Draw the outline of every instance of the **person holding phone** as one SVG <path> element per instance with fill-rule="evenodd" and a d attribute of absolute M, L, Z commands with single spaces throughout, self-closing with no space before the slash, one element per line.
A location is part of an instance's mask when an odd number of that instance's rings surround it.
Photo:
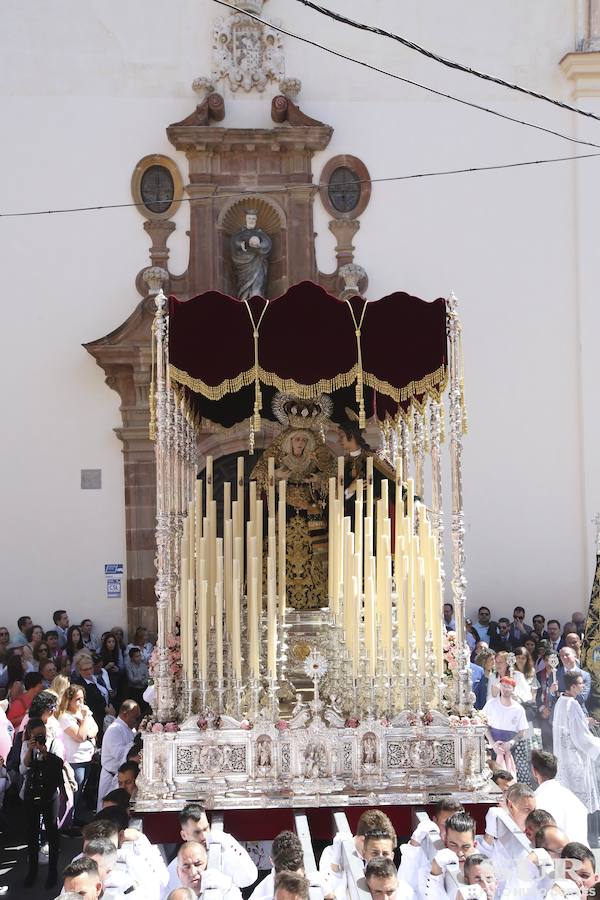
<path fill-rule="evenodd" d="M 49 861 L 46 888 L 50 888 L 57 884 L 58 877 L 57 870 L 60 838 L 57 821 L 59 810 L 59 789 L 63 782 L 63 760 L 47 748 L 46 727 L 41 719 L 32 717 L 27 724 L 21 755 L 21 772 L 24 776 L 23 795 L 28 852 L 28 873 L 24 882 L 25 887 L 31 887 L 37 880 L 40 827 L 40 819 L 43 819 L 49 850 Z"/>

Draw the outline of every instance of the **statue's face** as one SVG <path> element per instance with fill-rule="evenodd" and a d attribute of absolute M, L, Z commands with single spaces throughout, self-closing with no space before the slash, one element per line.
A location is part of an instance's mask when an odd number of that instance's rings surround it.
<path fill-rule="evenodd" d="M 307 437 L 301 434 L 297 434 L 292 436 L 291 441 L 292 452 L 295 457 L 299 457 L 303 454 L 307 444 Z"/>
<path fill-rule="evenodd" d="M 257 216 L 249 213 L 246 217 L 246 225 L 248 229 L 252 230 L 256 228 L 257 220 Z"/>

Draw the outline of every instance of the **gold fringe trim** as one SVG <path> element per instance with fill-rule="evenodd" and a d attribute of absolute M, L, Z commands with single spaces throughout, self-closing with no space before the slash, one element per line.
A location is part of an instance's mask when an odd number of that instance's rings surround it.
<path fill-rule="evenodd" d="M 400 389 L 368 372 L 363 373 L 364 384 L 398 402 L 411 401 L 419 411 L 424 412 L 427 398 L 420 401 L 415 398 L 426 394 L 439 401 L 448 384 L 448 372 L 444 365 L 416 381 L 412 381 Z M 329 379 L 322 379 L 313 384 L 307 385 L 291 379 L 284 379 L 259 367 L 260 380 L 265 384 L 284 392 L 291 392 L 300 399 L 309 400 L 321 393 L 329 393 L 352 386 L 357 380 L 358 366 L 354 365 L 348 372 L 341 373 Z M 171 380 L 182 385 L 212 401 L 222 400 L 227 394 L 235 393 L 255 382 L 255 366 L 231 379 L 227 379 L 217 385 L 210 385 L 200 379 L 193 378 L 170 363 L 169 372 Z"/>

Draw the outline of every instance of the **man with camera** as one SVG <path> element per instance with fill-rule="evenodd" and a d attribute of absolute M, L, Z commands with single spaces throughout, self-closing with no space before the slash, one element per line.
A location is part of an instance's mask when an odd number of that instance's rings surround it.
<path fill-rule="evenodd" d="M 57 823 L 59 808 L 59 789 L 63 781 L 63 759 L 48 750 L 46 744 L 46 727 L 40 718 L 29 719 L 26 729 L 21 758 L 21 773 L 25 776 L 23 795 L 28 851 L 29 869 L 23 886 L 31 887 L 37 879 L 40 826 L 40 819 L 43 819 L 49 850 L 49 861 L 46 888 L 53 887 L 58 881 L 57 871 L 59 848 L 59 832 Z"/>

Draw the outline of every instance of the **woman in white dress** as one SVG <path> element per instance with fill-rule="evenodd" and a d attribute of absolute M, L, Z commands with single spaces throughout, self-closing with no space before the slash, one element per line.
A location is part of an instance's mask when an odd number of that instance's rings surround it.
<path fill-rule="evenodd" d="M 531 692 L 522 673 L 515 669 L 512 675 L 509 671 L 508 662 L 508 653 L 505 651 L 496 652 L 494 670 L 490 675 L 488 679 L 487 699 L 497 698 L 500 694 L 499 682 L 502 677 L 511 677 L 515 682 L 515 687 L 513 692 L 514 698 L 522 702 L 528 695 L 531 700 Z"/>
<path fill-rule="evenodd" d="M 600 809 L 600 794 L 599 775 L 597 763 L 600 757 L 600 739 L 591 733 L 587 717 L 576 697 L 584 690 L 584 681 L 580 671 L 565 673 L 565 691 L 555 703 L 553 718 L 553 744 L 558 766 L 557 781 L 573 792 L 586 806 L 589 814 Z"/>
<path fill-rule="evenodd" d="M 81 809 L 81 803 L 90 770 L 91 762 L 95 749 L 95 738 L 99 728 L 84 701 L 85 695 L 84 689 L 79 685 L 72 685 L 67 688 L 62 697 L 56 716 L 62 731 L 62 739 L 65 750 L 64 760 L 71 765 L 77 784 L 77 791 L 74 802 L 74 817 L 75 821 L 79 820 Z"/>

